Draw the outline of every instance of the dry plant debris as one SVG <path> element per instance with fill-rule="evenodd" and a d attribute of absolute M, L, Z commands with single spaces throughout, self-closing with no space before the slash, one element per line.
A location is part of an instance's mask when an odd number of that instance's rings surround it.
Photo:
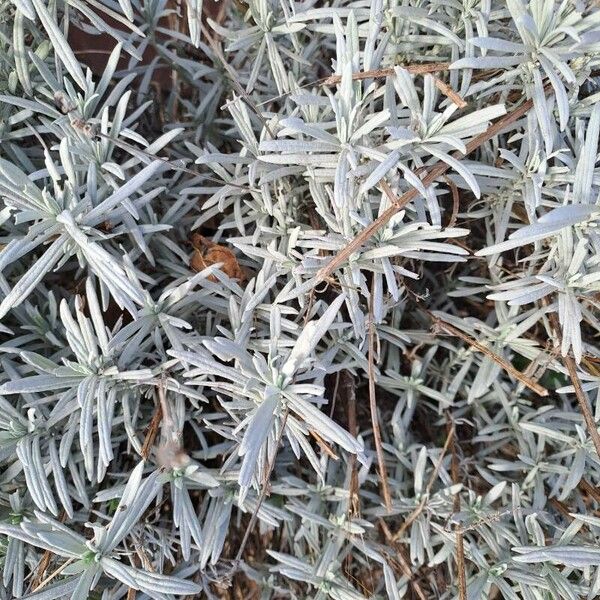
<path fill-rule="evenodd" d="M 360 599 L 590 599 L 600 597 L 600 322 L 598 315 L 600 292 L 600 13 L 594 0 L 12 0 L 0 2 L 0 412 L 0 600 Z"/>
<path fill-rule="evenodd" d="M 235 255 L 231 250 L 224 246 L 215 243 L 198 233 L 194 233 L 192 237 L 192 245 L 194 250 L 190 262 L 190 268 L 196 272 L 200 272 L 212 265 L 218 264 L 220 269 L 231 279 L 243 281 L 244 275 Z M 210 281 L 218 281 L 214 275 L 210 275 L 206 278 Z"/>

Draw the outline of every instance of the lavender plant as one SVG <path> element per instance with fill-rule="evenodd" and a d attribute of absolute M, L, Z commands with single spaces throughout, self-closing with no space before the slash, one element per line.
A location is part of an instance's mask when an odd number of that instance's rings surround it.
<path fill-rule="evenodd" d="M 0 3 L 0 365 L 0 599 L 32 599 L 316 598 L 337 600 L 423 598 L 591 599 L 600 596 L 600 435 L 599 262 L 600 12 L 595 1 L 576 0 L 304 0 L 7 0 Z"/>

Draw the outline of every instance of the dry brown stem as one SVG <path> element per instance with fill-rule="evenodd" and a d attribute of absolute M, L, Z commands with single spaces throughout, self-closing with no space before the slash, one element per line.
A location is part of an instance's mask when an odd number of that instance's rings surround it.
<path fill-rule="evenodd" d="M 448 185 L 451 191 L 452 197 L 453 202 L 452 211 L 447 227 L 451 228 L 455 226 L 457 218 L 458 213 L 460 208 L 460 196 L 459 191 L 457 186 L 451 179 L 444 175 L 444 179 Z"/>
<path fill-rule="evenodd" d="M 356 395 L 356 389 L 354 377 L 351 372 L 347 370 L 342 370 L 339 375 L 340 376 L 339 389 L 343 397 L 347 402 L 348 409 L 347 413 L 348 425 L 348 431 L 352 436 L 357 437 L 359 431 L 357 418 Z M 349 502 L 350 506 L 349 508 L 350 516 L 360 516 L 360 511 L 359 488 L 356 455 L 351 453 L 348 457 L 348 468 L 350 472 L 350 480 L 349 489 L 350 497 Z M 337 396 L 337 390 L 333 397 Z M 332 418 L 333 412 L 330 416 Z"/>
<path fill-rule="evenodd" d="M 368 361 L 369 395 L 369 402 L 372 426 L 378 464 L 381 488 L 385 506 L 388 513 L 391 513 L 392 503 L 387 476 L 387 473 L 383 451 L 377 406 L 375 383 L 374 354 L 374 344 L 375 330 L 373 320 L 372 291 L 371 289 L 371 299 L 369 303 Z"/>
<path fill-rule="evenodd" d="M 464 544 L 463 531 L 458 527 L 455 532 L 456 542 L 457 581 L 459 600 L 467 600 L 467 590 L 465 565 Z M 460 484 L 460 477 L 458 456 L 456 448 L 456 436 L 452 435 L 450 447 L 451 455 L 451 474 L 453 485 Z M 454 504 L 453 509 L 455 513 L 459 513 L 461 508 L 461 503 L 459 494 L 454 495 Z M 447 425 L 448 437 L 455 430 L 453 424 L 449 415 Z"/>
<path fill-rule="evenodd" d="M 577 372 L 577 367 L 574 359 L 569 355 L 563 357 L 563 361 L 568 371 L 572 383 L 574 387 L 575 393 L 589 434 L 591 438 L 598 456 L 600 457 L 600 436 L 596 422 L 593 415 L 586 395 L 582 387 L 580 378 Z"/>
<path fill-rule="evenodd" d="M 31 585 L 32 589 L 38 589 L 44 577 L 46 570 L 47 570 L 53 556 L 56 556 L 49 550 L 45 550 L 40 561 L 37 566 L 35 574 Z M 63 509 L 59 516 L 59 522 L 63 523 L 66 519 L 67 515 Z"/>
<path fill-rule="evenodd" d="M 561 358 L 569 374 L 581 412 L 585 422 L 587 431 L 591 438 L 596 451 L 600 458 L 600 435 L 585 392 L 582 387 L 580 378 L 577 372 L 577 366 L 575 360 L 570 354 Z M 554 311 L 549 314 L 549 319 L 555 334 L 558 345 L 562 345 L 562 334 L 557 315 Z"/>
<path fill-rule="evenodd" d="M 395 551 L 398 565 L 399 565 L 401 574 L 407 578 L 416 596 L 421 600 L 425 600 L 427 598 L 415 577 L 410 564 L 406 557 L 403 549 L 393 538 L 393 536 L 387 525 L 383 519 L 379 518 L 378 523 L 383 532 L 387 542 Z"/>
<path fill-rule="evenodd" d="M 581 479 L 578 485 L 581 491 L 585 492 L 589 495 L 600 505 L 600 491 L 585 479 Z"/>
<path fill-rule="evenodd" d="M 32 592 L 33 593 L 37 592 L 44 588 L 47 584 L 61 573 L 67 567 L 77 559 L 74 558 L 70 558 L 60 566 L 52 573 L 41 582 Z"/>
<path fill-rule="evenodd" d="M 456 105 L 460 108 L 464 108 L 468 105 L 466 101 L 448 84 L 435 76 L 434 81 L 436 86 L 440 92 L 448 98 Z"/>
<path fill-rule="evenodd" d="M 148 427 L 146 435 L 142 446 L 141 455 L 144 460 L 147 460 L 150 454 L 151 449 L 154 443 L 162 418 L 162 409 L 160 404 L 158 404 Z"/>
<path fill-rule="evenodd" d="M 448 70 L 451 64 L 447 62 L 441 62 L 437 63 L 417 64 L 403 66 L 399 65 L 411 74 L 419 74 L 434 73 Z M 352 79 L 358 81 L 368 79 L 384 78 L 395 74 L 395 67 L 389 67 L 391 68 L 377 69 L 353 73 Z M 332 75 L 322 81 L 322 85 L 334 85 L 341 82 L 341 75 Z"/>
<path fill-rule="evenodd" d="M 280 427 L 276 441 L 273 455 L 269 464 L 262 483 L 262 488 L 255 508 L 251 516 L 250 521 L 245 531 L 233 564 L 232 573 L 236 571 L 242 556 L 250 535 L 253 530 L 257 520 L 259 511 L 269 491 L 269 480 L 274 467 L 278 448 L 284 433 L 290 408 L 286 408 Z"/>
<path fill-rule="evenodd" d="M 329 263 L 319 270 L 316 276 L 316 284 L 324 281 L 342 264 L 354 253 L 360 249 L 374 234 L 387 224 L 392 217 L 420 194 L 416 188 L 412 188 L 399 197 L 394 196 L 393 204 L 334 256 Z M 533 100 L 528 100 L 489 126 L 486 131 L 474 137 L 466 146 L 466 153 L 456 152 L 452 155 L 456 159 L 462 159 L 527 114 L 533 105 Z M 423 186 L 427 187 L 448 171 L 450 166 L 440 160 L 428 171 L 422 179 Z M 381 183 L 381 188 L 385 189 L 386 183 Z"/>
<path fill-rule="evenodd" d="M 517 369 L 508 361 L 494 352 L 486 346 L 456 327 L 444 321 L 429 311 L 424 311 L 427 312 L 438 328 L 453 336 L 461 339 L 474 348 L 498 364 L 509 374 L 540 396 L 548 396 L 548 390 L 532 379 Z"/>
<path fill-rule="evenodd" d="M 422 499 L 414 510 L 409 514 L 393 537 L 395 541 L 399 540 L 404 534 L 408 528 L 418 517 L 423 511 L 426 505 L 434 483 L 437 478 L 445 456 L 454 436 L 454 429 L 452 426 L 449 430 L 437 464 L 435 465 L 422 496 Z"/>

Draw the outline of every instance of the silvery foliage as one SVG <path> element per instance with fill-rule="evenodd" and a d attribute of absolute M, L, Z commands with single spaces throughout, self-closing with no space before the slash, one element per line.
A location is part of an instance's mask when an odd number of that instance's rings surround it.
<path fill-rule="evenodd" d="M 600 477 L 600 462 L 583 422 L 562 358 L 571 353 L 595 416 L 600 419 L 599 260 L 600 13 L 592 0 L 411 0 L 335 1 L 252 0 L 228 3 L 224 22 L 201 24 L 202 0 L 168 3 L 164 0 L 15 0 L 1 2 L 0 296 L 2 379 L 0 383 L 0 598 L 123 598 L 135 589 L 138 598 L 217 597 L 218 590 L 251 589 L 257 598 L 403 598 L 424 589 L 427 597 L 454 598 L 458 592 L 456 529 L 463 534 L 467 588 L 470 598 L 592 598 L 600 596 L 598 496 L 589 493 Z M 234 252 L 247 278 L 232 279 L 215 263 L 196 274 L 190 267 L 188 238 L 195 228 Z M 114 45 L 102 74 L 92 74 L 68 43 L 68 29 L 86 20 Z M 324 281 L 316 285 L 316 272 L 392 205 L 384 183 L 398 196 L 415 187 L 418 193 Z M 385 508 L 368 408 L 369 332 L 373 334 L 377 402 L 391 507 Z M 465 340 L 475 340 L 552 391 L 541 399 Z M 467 144 L 525 100 L 532 110 L 463 159 Z M 152 77 L 165 62 L 173 73 L 171 89 L 158 93 Z M 437 331 L 423 308 L 463 332 L 464 340 Z M 426 188 L 421 174 L 440 161 L 449 167 L 446 175 Z M 440 72 L 417 75 L 405 66 L 448 62 Z M 172 16 L 185 9 L 187 25 L 171 31 Z M 448 422 L 455 430 L 454 448 L 444 447 Z M 449 85 L 467 104 L 460 108 L 445 91 Z M 156 55 L 147 66 L 139 63 L 148 48 Z M 551 325 L 554 313 L 561 328 L 560 344 Z M 394 542 L 392 537 L 408 517 L 409 524 Z M 382 70 L 357 80 L 353 73 Z"/>

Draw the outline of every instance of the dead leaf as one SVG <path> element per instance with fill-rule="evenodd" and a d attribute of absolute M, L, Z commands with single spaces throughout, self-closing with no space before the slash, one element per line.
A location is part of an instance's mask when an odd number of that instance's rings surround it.
<path fill-rule="evenodd" d="M 194 271 L 199 272 L 211 265 L 221 263 L 220 269 L 232 279 L 236 279 L 241 282 L 245 279 L 243 270 L 241 268 L 234 253 L 226 247 L 215 243 L 199 234 L 194 233 L 191 240 L 194 251 L 190 261 L 190 266 Z M 212 274 L 207 278 L 211 281 L 216 282 L 217 278 Z"/>

